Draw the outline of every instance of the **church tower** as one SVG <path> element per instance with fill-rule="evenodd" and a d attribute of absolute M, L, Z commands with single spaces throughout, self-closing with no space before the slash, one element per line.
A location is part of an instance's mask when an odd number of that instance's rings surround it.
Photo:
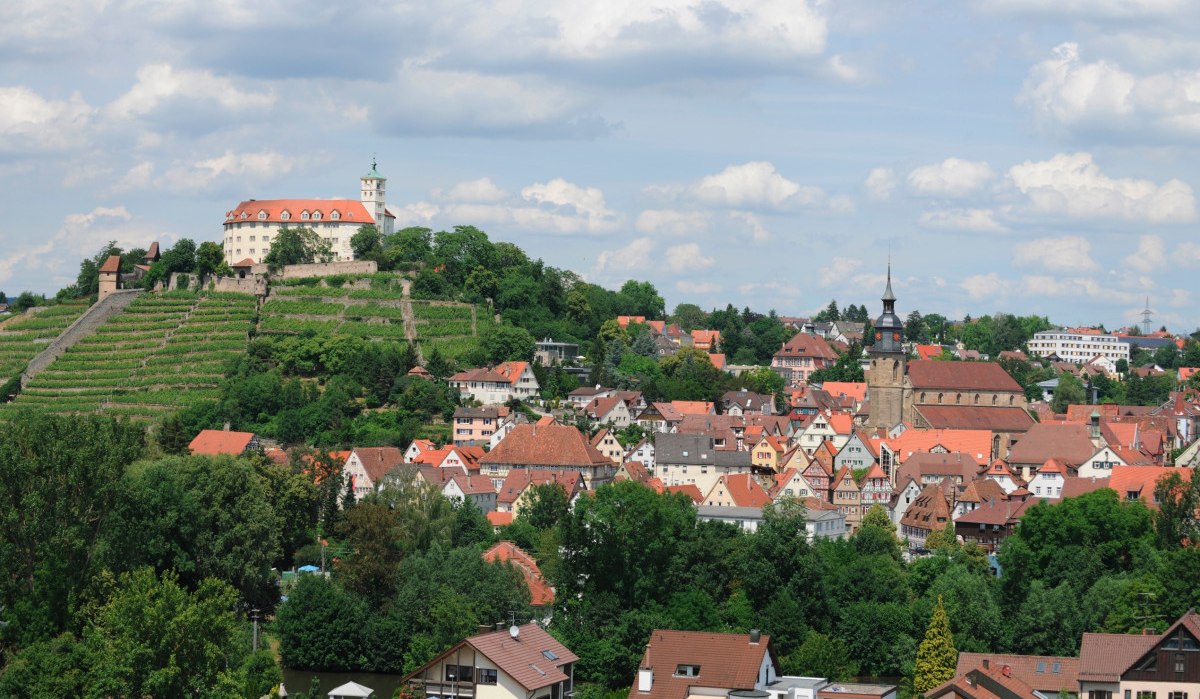
<path fill-rule="evenodd" d="M 905 414 L 908 403 L 905 386 L 906 356 L 903 346 L 904 326 L 895 312 L 895 297 L 891 286 L 889 262 L 886 288 L 882 297 L 883 313 L 874 322 L 874 345 L 869 349 L 870 363 L 865 375 L 870 409 L 868 427 L 888 430 L 911 416 Z"/>
<path fill-rule="evenodd" d="M 386 179 L 377 172 L 376 162 L 373 158 L 371 170 L 361 178 L 361 202 L 369 214 L 373 217 L 376 228 L 382 235 L 387 235 L 392 232 L 386 229 L 385 193 Z"/>

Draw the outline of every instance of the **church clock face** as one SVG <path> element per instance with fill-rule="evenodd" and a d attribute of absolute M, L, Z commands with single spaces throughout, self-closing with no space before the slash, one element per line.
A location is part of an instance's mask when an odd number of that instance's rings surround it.
<path fill-rule="evenodd" d="M 875 334 L 875 338 L 877 341 L 882 339 L 882 333 L 878 331 Z"/>
<path fill-rule="evenodd" d="M 901 336 L 899 332 L 894 332 L 893 335 L 893 340 L 897 342 L 901 341 Z"/>

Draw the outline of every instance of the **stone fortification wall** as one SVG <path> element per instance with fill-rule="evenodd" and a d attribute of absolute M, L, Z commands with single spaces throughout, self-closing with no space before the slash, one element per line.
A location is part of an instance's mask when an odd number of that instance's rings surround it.
<path fill-rule="evenodd" d="M 226 277 L 220 277 L 210 281 L 205 277 L 203 288 L 208 288 L 211 282 L 213 291 L 222 292 L 234 292 L 265 296 L 267 292 L 267 283 L 265 278 L 259 275 L 254 275 L 246 278 Z"/>
<path fill-rule="evenodd" d="M 272 277 L 278 279 L 288 279 L 346 274 L 374 274 L 379 270 L 375 261 L 345 261 L 341 262 L 320 263 L 285 266 L 281 273 L 271 273 Z M 256 264 L 251 267 L 251 274 L 265 274 L 269 272 L 267 264 Z"/>
<path fill-rule="evenodd" d="M 135 290 L 117 290 L 91 306 L 85 313 L 69 326 L 42 351 L 31 360 L 20 378 L 23 387 L 69 348 L 84 337 L 90 335 L 110 318 L 123 312 L 126 307 L 144 291 L 136 288 Z"/>

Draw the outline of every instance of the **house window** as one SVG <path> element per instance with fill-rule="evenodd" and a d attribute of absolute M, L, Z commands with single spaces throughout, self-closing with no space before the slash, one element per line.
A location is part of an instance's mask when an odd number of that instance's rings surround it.
<path fill-rule="evenodd" d="M 1185 663 L 1183 654 L 1176 654 L 1174 661 L 1174 671 L 1177 673 L 1183 673 L 1185 670 Z M 1172 696 L 1171 699 L 1177 699 L 1176 697 Z M 1186 696 L 1182 698 L 1186 699 Z"/>
<path fill-rule="evenodd" d="M 301 214 L 301 219 L 304 220 L 309 220 L 310 217 L 309 212 L 305 211 L 304 210 Z"/>
<path fill-rule="evenodd" d="M 1155 699 L 1157 693 L 1153 691 L 1138 691 L 1136 694 L 1136 699 Z"/>
<path fill-rule="evenodd" d="M 280 217 L 280 219 L 285 221 L 290 220 L 290 212 L 286 211 L 281 212 Z"/>
<path fill-rule="evenodd" d="M 267 217 L 267 213 L 264 211 L 259 211 L 258 215 L 258 219 L 261 220 L 265 220 Z"/>
<path fill-rule="evenodd" d="M 697 677 L 700 671 L 700 665 L 683 664 L 679 664 L 676 669 L 675 676 L 680 677 Z"/>
<path fill-rule="evenodd" d="M 340 214 L 337 210 L 333 210 L 331 213 L 331 219 L 337 221 L 335 220 L 340 220 Z"/>
<path fill-rule="evenodd" d="M 497 684 L 497 669 L 479 668 L 476 671 L 476 680 L 477 684 L 482 684 L 493 685 Z"/>
<path fill-rule="evenodd" d="M 475 675 L 473 666 L 464 666 L 447 664 L 445 667 L 445 681 L 450 682 L 471 682 Z"/>

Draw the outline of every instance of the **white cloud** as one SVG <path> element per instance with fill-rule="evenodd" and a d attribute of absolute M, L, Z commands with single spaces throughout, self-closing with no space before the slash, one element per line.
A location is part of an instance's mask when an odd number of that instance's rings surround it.
<path fill-rule="evenodd" d="M 1187 0 L 1058 0 L 1048 3 L 1041 0 L 977 0 L 978 7 L 985 12 L 1042 15 L 1088 19 L 1130 19 L 1164 17 L 1170 17 L 1186 12 L 1189 7 Z"/>
<path fill-rule="evenodd" d="M 1150 180 L 1116 179 L 1106 176 L 1088 153 L 1057 154 L 1047 161 L 1029 161 L 1009 168 L 1009 177 L 1018 190 L 1027 196 L 1033 210 L 1040 213 L 1086 218 L 1101 218 L 1135 220 L 1162 223 L 1193 221 L 1196 217 L 1195 202 L 1191 186 L 1177 179 L 1172 179 L 1159 186 Z"/>
<path fill-rule="evenodd" d="M 770 241 L 772 237 L 771 233 L 767 230 L 760 217 L 752 213 L 736 211 L 732 211 L 728 213 L 728 217 L 735 226 L 741 229 L 742 233 L 755 243 L 764 243 Z"/>
<path fill-rule="evenodd" d="M 724 288 L 717 283 L 705 281 L 706 282 L 700 282 L 688 280 L 680 280 L 675 283 L 676 289 L 684 293 L 695 294 L 712 294 L 721 292 Z"/>
<path fill-rule="evenodd" d="M 1136 74 L 1111 61 L 1103 60 L 1084 62 L 1077 43 L 1065 43 L 1055 47 L 1052 57 L 1039 63 L 1032 68 L 1017 99 L 1018 103 L 1030 109 L 1036 121 L 1045 127 L 1070 131 L 1107 131 L 1124 140 L 1158 134 L 1194 137 L 1200 136 L 1200 70 L 1180 69 L 1154 74 Z"/>
<path fill-rule="evenodd" d="M 1112 302 L 1128 304 L 1138 303 L 1141 296 L 1140 292 L 1122 290 L 1093 277 L 1065 277 L 1041 275 L 1030 275 L 1022 278 L 1021 286 L 1029 296 L 1042 296 L 1101 299 Z"/>
<path fill-rule="evenodd" d="M 514 217 L 519 224 L 551 229 L 566 233 L 579 232 L 602 232 L 615 230 L 620 224 L 622 216 L 608 208 L 601 190 L 594 187 L 582 187 L 561 178 L 556 178 L 545 183 L 536 183 L 521 189 L 521 195 L 524 200 L 533 203 L 536 207 L 514 209 Z"/>
<path fill-rule="evenodd" d="M 919 167 L 911 171 L 906 179 L 910 190 L 918 195 L 944 197 L 963 197 L 980 189 L 995 176 L 988 163 L 981 161 L 972 161 L 951 157 L 941 162 Z"/>
<path fill-rule="evenodd" d="M 918 219 L 918 224 L 926 228 L 933 229 L 1000 233 L 1008 230 L 1005 226 L 996 220 L 996 212 L 990 209 L 983 209 L 972 208 L 968 209 L 954 209 L 925 212 Z"/>
<path fill-rule="evenodd" d="M 1125 264 L 1144 273 L 1151 273 L 1165 268 L 1167 264 L 1166 248 L 1165 241 L 1158 235 L 1142 235 L 1139 239 L 1138 249 L 1124 259 Z"/>
<path fill-rule="evenodd" d="M 164 241 L 175 236 L 164 236 L 153 231 L 144 224 L 134 222 L 133 217 L 124 206 L 100 206 L 86 213 L 74 213 L 65 217 L 62 227 L 53 235 L 33 245 L 9 249 L 0 261 L 0 283 L 5 283 L 13 278 L 15 270 L 20 269 L 26 273 L 51 278 L 63 284 L 73 281 L 80 256 L 91 256 L 109 241 L 114 239 L 122 248 L 147 247 L 152 240 Z M 63 255 L 66 250 L 74 251 L 74 255 Z"/>
<path fill-rule="evenodd" d="M 303 163 L 303 159 L 268 150 L 239 153 L 228 151 L 219 156 L 185 164 L 176 164 L 166 172 L 165 179 L 170 186 L 180 190 L 204 189 L 223 179 L 233 179 L 238 182 L 265 181 L 288 173 Z"/>
<path fill-rule="evenodd" d="M 597 272 L 631 273 L 651 269 L 656 260 L 653 254 L 655 247 L 655 241 L 650 237 L 636 238 L 623 248 L 602 251 L 597 257 L 596 268 Z"/>
<path fill-rule="evenodd" d="M 884 167 L 876 167 L 870 171 L 864 183 L 870 198 L 879 201 L 886 201 L 891 197 L 897 185 L 897 177 L 892 169 Z"/>
<path fill-rule="evenodd" d="M 984 274 L 977 274 L 966 277 L 961 283 L 962 288 L 966 291 L 969 297 L 974 300 L 993 299 L 1004 295 L 1008 292 L 1010 284 L 1007 280 L 1003 279 L 995 272 Z"/>
<path fill-rule="evenodd" d="M 430 194 L 433 198 L 446 201 L 455 202 L 495 203 L 510 197 L 509 193 L 498 186 L 488 177 L 483 177 L 478 179 L 459 183 L 455 185 L 448 191 L 436 190 Z"/>
<path fill-rule="evenodd" d="M 1180 244 L 1173 253 L 1172 260 L 1176 263 L 1183 266 L 1194 267 L 1200 266 L 1200 244 L 1191 242 L 1186 242 Z"/>
<path fill-rule="evenodd" d="M 699 245 L 694 242 L 670 247 L 665 252 L 663 257 L 667 270 L 676 273 L 700 271 L 712 267 L 716 259 L 702 255 Z"/>
<path fill-rule="evenodd" d="M 649 209 L 641 212 L 635 222 L 635 228 L 640 232 L 652 234 L 683 235 L 693 235 L 707 230 L 709 223 L 708 215 L 702 212 L 665 209 Z"/>
<path fill-rule="evenodd" d="M 782 176 L 770 162 L 756 161 L 738 165 L 731 165 L 719 173 L 706 176 L 693 186 L 691 192 L 695 198 L 710 205 L 740 208 L 788 209 L 797 206 L 811 205 L 824 198 L 824 193 L 820 188 L 803 186 Z"/>
<path fill-rule="evenodd" d="M 828 287 L 837 282 L 846 280 L 864 264 L 861 259 L 836 256 L 820 270 L 819 283 L 822 287 Z"/>
<path fill-rule="evenodd" d="M 1021 265 L 1035 265 L 1051 271 L 1069 272 L 1094 271 L 1100 267 L 1091 256 L 1091 243 L 1083 236 L 1065 236 L 1057 238 L 1044 238 L 1030 241 L 1017 245 L 1015 249 L 1014 262 Z"/>
<path fill-rule="evenodd" d="M 66 101 L 48 100 L 24 86 L 0 87 L 0 152 L 55 151 L 78 147 L 82 142 L 94 114 L 95 110 L 87 104 L 79 93 L 75 93 Z"/>
<path fill-rule="evenodd" d="M 270 91 L 239 90 L 229 78 L 215 76 L 210 72 L 202 70 L 178 69 L 168 64 L 151 64 L 137 70 L 137 84 L 106 107 L 106 112 L 117 118 L 127 118 L 144 116 L 155 111 L 164 104 L 177 99 L 196 104 L 210 105 L 215 103 L 228 111 L 239 112 L 259 112 L 272 106 L 276 99 Z"/>

